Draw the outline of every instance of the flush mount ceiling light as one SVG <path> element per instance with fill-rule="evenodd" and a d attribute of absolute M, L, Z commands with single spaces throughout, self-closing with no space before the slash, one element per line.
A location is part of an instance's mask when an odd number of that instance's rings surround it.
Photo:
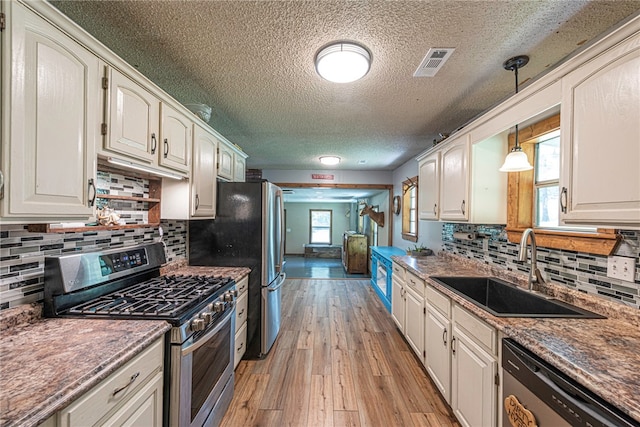
<path fill-rule="evenodd" d="M 320 50 L 317 54 L 315 60 L 316 70 L 320 76 L 329 81 L 337 83 L 348 83 L 358 80 L 366 75 L 370 68 L 371 60 L 371 55 L 368 50 L 361 46 L 354 43 L 344 42 L 336 42 Z"/>
<path fill-rule="evenodd" d="M 325 165 L 336 165 L 340 162 L 340 158 L 336 156 L 322 156 L 319 158 L 321 163 Z"/>
<path fill-rule="evenodd" d="M 529 162 L 526 154 L 519 145 L 518 124 L 515 125 L 515 145 L 507 156 L 504 163 L 498 171 L 505 172 L 517 172 L 530 170 L 534 168 Z M 520 55 L 509 59 L 503 63 L 503 68 L 510 71 L 514 71 L 515 77 L 515 93 L 518 94 L 518 69 L 526 65 L 529 61 L 529 56 Z"/>

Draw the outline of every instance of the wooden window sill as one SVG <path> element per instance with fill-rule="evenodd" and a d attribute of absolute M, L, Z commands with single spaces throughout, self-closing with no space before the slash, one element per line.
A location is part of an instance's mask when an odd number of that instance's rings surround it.
<path fill-rule="evenodd" d="M 577 232 L 542 229 L 534 229 L 536 238 L 536 243 L 538 247 L 567 250 L 607 256 L 612 254 L 622 237 L 613 230 L 607 229 L 598 229 L 597 232 Z M 525 228 L 506 227 L 508 241 L 514 243 L 520 243 L 521 237 Z"/>

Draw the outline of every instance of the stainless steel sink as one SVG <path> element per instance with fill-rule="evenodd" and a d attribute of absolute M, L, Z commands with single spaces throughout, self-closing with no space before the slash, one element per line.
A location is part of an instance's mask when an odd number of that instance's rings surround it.
<path fill-rule="evenodd" d="M 555 299 L 550 299 L 521 289 L 510 283 L 494 277 L 444 277 L 430 277 L 432 279 L 480 307 L 498 317 L 581 318 L 605 318 L 604 316 L 579 308 Z"/>

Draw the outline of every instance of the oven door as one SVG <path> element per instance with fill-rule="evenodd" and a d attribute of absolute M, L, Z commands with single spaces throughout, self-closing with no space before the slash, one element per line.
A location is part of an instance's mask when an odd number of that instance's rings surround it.
<path fill-rule="evenodd" d="M 225 312 L 223 316 L 212 328 L 192 342 L 188 341 L 181 345 L 172 345 L 171 352 L 171 373 L 170 426 L 191 427 L 207 425 L 216 425 L 211 420 L 221 420 L 227 408 L 233 394 L 233 369 L 235 318 L 235 307 Z"/>

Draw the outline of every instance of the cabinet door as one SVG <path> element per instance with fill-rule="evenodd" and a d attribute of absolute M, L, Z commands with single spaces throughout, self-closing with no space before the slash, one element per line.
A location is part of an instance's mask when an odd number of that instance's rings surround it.
<path fill-rule="evenodd" d="M 162 425 L 163 398 L 163 377 L 162 373 L 158 373 L 154 378 L 137 393 L 129 399 L 130 400 L 112 416 L 107 419 L 105 423 L 100 425 L 125 426 L 158 426 Z"/>
<path fill-rule="evenodd" d="M 162 141 L 159 158 L 159 164 L 179 171 L 188 172 L 190 164 L 190 153 L 192 142 L 192 121 L 187 117 L 174 109 L 165 103 L 161 103 L 161 141 Z"/>
<path fill-rule="evenodd" d="M 228 180 L 233 180 L 233 160 L 234 154 L 232 150 L 224 143 L 220 143 L 218 151 L 218 172 L 217 170 L 218 177 Z"/>
<path fill-rule="evenodd" d="M 431 154 L 420 162 L 419 169 L 419 195 L 418 199 L 419 211 L 419 218 L 422 220 L 434 220 L 439 218 L 439 209 L 440 163 L 440 153 L 436 152 Z"/>
<path fill-rule="evenodd" d="M 562 201 L 567 207 L 562 209 L 561 218 L 566 224 L 584 224 L 601 225 L 614 224 L 640 226 L 640 139 L 640 34 L 604 53 L 562 79 L 563 94 L 561 115 L 562 167 Z"/>
<path fill-rule="evenodd" d="M 408 342 L 420 360 L 424 361 L 424 329 L 425 323 L 424 302 L 424 298 L 413 291 L 410 287 L 406 286 L 405 289 L 406 295 L 405 316 L 405 336 Z"/>
<path fill-rule="evenodd" d="M 404 333 L 405 313 L 405 303 L 404 296 L 405 292 L 403 282 L 394 278 L 392 279 L 391 306 L 392 318 L 400 330 Z"/>
<path fill-rule="evenodd" d="M 245 182 L 246 178 L 245 179 L 246 167 L 246 160 L 241 156 L 236 154 L 234 157 L 234 166 L 233 171 L 234 175 L 233 182 Z"/>
<path fill-rule="evenodd" d="M 462 141 L 459 141 L 448 147 L 442 152 L 441 168 L 440 193 L 441 196 L 440 219 L 464 221 L 468 219 L 469 205 L 468 195 L 469 181 L 469 150 L 468 137 L 464 136 Z"/>
<path fill-rule="evenodd" d="M 451 354 L 449 346 L 449 341 L 451 334 L 450 323 L 448 319 L 438 312 L 436 308 L 427 303 L 425 343 L 427 370 L 434 382 L 436 386 L 447 402 L 451 403 Z"/>
<path fill-rule="evenodd" d="M 464 426 L 492 426 L 496 424 L 497 401 L 497 387 L 495 383 L 495 377 L 497 370 L 497 363 L 493 356 L 488 353 L 476 344 L 454 325 L 454 336 L 452 345 L 452 393 L 451 406 L 459 422 Z"/>
<path fill-rule="evenodd" d="M 218 142 L 213 135 L 196 124 L 194 131 L 193 150 L 194 154 L 193 158 L 193 162 L 191 198 L 192 207 L 191 212 L 194 217 L 215 217 L 216 203 L 216 159 Z"/>
<path fill-rule="evenodd" d="M 156 159 L 162 148 L 159 143 L 159 101 L 154 95 L 115 69 L 109 69 L 109 77 L 108 115 L 107 120 L 108 126 L 108 132 L 105 138 L 105 149 L 119 153 L 149 163 L 156 163 Z"/>
<path fill-rule="evenodd" d="M 4 113 L 9 119 L 3 124 L 11 133 L 3 148 L 3 171 L 6 177 L 6 198 L 2 213 L 7 216 L 27 216 L 90 217 L 93 212 L 91 201 L 95 194 L 95 187 L 90 188 L 90 182 L 96 179 L 96 160 L 95 149 L 100 120 L 99 104 L 100 86 L 99 63 L 98 58 L 51 25 L 16 2 L 10 2 L 12 14 L 11 33 L 11 65 L 6 71 L 11 76 L 4 81 L 10 83 L 10 94 L 7 86 L 8 111 Z"/>

